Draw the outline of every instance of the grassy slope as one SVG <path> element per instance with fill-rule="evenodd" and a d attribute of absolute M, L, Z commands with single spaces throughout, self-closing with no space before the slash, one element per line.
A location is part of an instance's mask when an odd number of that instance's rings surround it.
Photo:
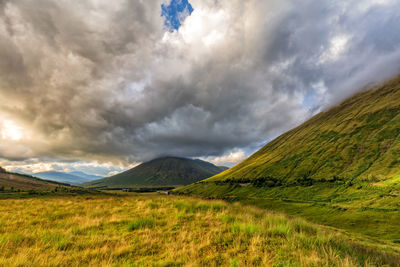
<path fill-rule="evenodd" d="M 188 186 L 177 191 L 179 193 L 198 195 L 248 203 L 275 210 L 284 211 L 289 214 L 300 215 L 312 221 L 394 241 L 400 243 L 400 228 L 397 223 L 400 219 L 400 163 L 399 159 L 400 141 L 398 135 L 400 131 L 400 78 L 397 78 L 374 90 L 358 94 L 338 106 L 316 116 L 302 125 L 277 138 L 248 159 L 233 168 L 200 183 Z"/>
<path fill-rule="evenodd" d="M 9 189 L 11 188 L 23 190 L 42 189 L 51 189 L 55 187 L 63 185 L 63 186 L 67 184 L 65 184 L 44 180 L 27 175 L 23 175 L 12 173 L 0 173 L 0 187 L 4 187 L 5 189 Z"/>
<path fill-rule="evenodd" d="M 393 178 L 397 179 L 400 174 L 400 77 L 399 77 L 374 90 L 358 94 L 344 102 L 340 105 L 317 115 L 302 125 L 284 134 L 268 144 L 249 158 L 236 166 L 212 178 L 212 180 L 216 180 L 265 177 L 270 176 L 275 178 L 292 180 L 306 176 L 312 179 L 329 179 L 336 177 L 351 179 L 370 179 L 385 180 Z"/>
<path fill-rule="evenodd" d="M 199 160 L 194 160 L 182 158 L 170 157 L 166 157 L 153 160 L 142 164 L 134 168 L 120 174 L 110 177 L 82 184 L 85 187 L 102 187 L 100 186 L 115 187 L 162 186 L 171 186 L 186 185 L 212 176 L 222 171 L 219 167 L 207 162 Z"/>
<path fill-rule="evenodd" d="M 39 195 L 48 197 L 58 195 L 81 195 L 85 194 L 96 195 L 103 195 L 105 194 L 96 191 L 87 189 L 72 187 L 66 184 L 52 181 L 44 180 L 28 175 L 15 174 L 15 173 L 0 172 L 0 199 L 23 198 L 30 198 L 35 197 Z"/>
<path fill-rule="evenodd" d="M 105 266 L 113 265 L 154 266 L 365 266 L 389 265 L 394 266 L 400 261 L 400 246 L 354 235 L 332 229 L 311 224 L 299 219 L 292 218 L 251 207 L 217 201 L 207 201 L 183 197 L 152 196 L 122 197 L 86 197 L 38 198 L 23 200 L 0 200 L 0 266 L 71 266 L 82 265 Z"/>

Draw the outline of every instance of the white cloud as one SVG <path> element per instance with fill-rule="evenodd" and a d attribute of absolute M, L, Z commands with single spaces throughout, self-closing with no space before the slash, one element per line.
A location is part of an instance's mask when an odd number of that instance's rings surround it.
<path fill-rule="evenodd" d="M 0 166 L 2 166 L 8 171 L 12 172 L 16 172 L 34 175 L 37 173 L 50 171 L 67 172 L 80 171 L 84 172 L 88 174 L 97 175 L 102 177 L 111 176 L 126 170 L 135 167 L 140 163 L 134 163 L 127 166 L 120 166 L 107 163 L 89 162 L 66 162 L 48 161 L 44 161 L 41 159 L 31 159 L 28 161 L 15 161 L 1 160 L 0 158 Z"/>
<path fill-rule="evenodd" d="M 355 8 L 357 8 L 359 12 L 363 13 L 368 12 L 370 9 L 375 8 L 382 7 L 386 7 L 397 4 L 396 3 L 396 0 L 366 0 L 362 1 L 358 1 L 360 2 L 355 5 Z"/>
<path fill-rule="evenodd" d="M 323 64 L 329 61 L 334 61 L 339 60 L 343 53 L 345 53 L 348 48 L 349 44 L 350 39 L 351 41 L 351 36 L 344 34 L 335 36 L 330 40 L 328 49 L 324 51 L 324 52 L 321 56 L 319 64 Z"/>
<path fill-rule="evenodd" d="M 218 166 L 224 166 L 231 167 L 239 163 L 245 159 L 246 155 L 244 151 L 242 150 L 235 150 L 221 156 L 215 157 L 210 157 L 202 158 L 203 160 L 208 161 Z"/>

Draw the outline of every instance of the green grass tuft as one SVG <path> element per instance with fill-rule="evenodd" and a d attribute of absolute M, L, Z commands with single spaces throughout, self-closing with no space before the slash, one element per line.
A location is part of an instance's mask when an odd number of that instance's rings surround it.
<path fill-rule="evenodd" d="M 155 225 L 155 223 L 153 219 L 147 218 L 139 218 L 134 221 L 130 223 L 129 222 L 128 228 L 131 232 L 132 231 L 139 229 L 145 228 L 149 228 L 149 229 L 154 227 Z"/>

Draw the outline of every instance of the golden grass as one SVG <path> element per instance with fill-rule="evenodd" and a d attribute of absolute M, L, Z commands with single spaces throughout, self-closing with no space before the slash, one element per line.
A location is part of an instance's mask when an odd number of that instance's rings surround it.
<path fill-rule="evenodd" d="M 229 204 L 219 201 L 208 201 L 191 198 L 167 196 L 134 196 L 128 197 L 114 196 L 106 197 L 70 197 L 36 198 L 20 200 L 0 200 L 0 266 L 78 266 L 86 265 L 95 266 L 370 266 L 387 264 L 394 265 L 400 258 L 398 248 L 388 245 L 374 245 L 369 241 L 358 238 L 346 237 L 343 233 L 311 224 L 299 219 L 292 219 L 255 208 L 238 204 Z"/>

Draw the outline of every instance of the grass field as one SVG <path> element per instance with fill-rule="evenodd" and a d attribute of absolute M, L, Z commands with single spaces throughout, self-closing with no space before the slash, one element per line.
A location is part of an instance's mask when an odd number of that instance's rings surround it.
<path fill-rule="evenodd" d="M 231 182 L 211 182 L 206 181 L 175 190 L 180 194 L 194 195 L 207 197 L 224 199 L 230 202 L 240 201 L 241 203 L 254 205 L 258 207 L 285 213 L 294 216 L 300 216 L 315 223 L 331 226 L 390 241 L 394 243 L 400 243 L 400 229 L 399 225 L 400 219 L 400 186 L 396 184 L 375 184 L 368 181 L 349 183 L 343 181 L 318 183 L 306 185 L 257 186 L 257 184 L 250 183 L 245 186 Z"/>
<path fill-rule="evenodd" d="M 334 229 L 311 224 L 303 220 L 265 211 L 257 208 L 236 203 L 230 204 L 220 201 L 211 201 L 175 196 L 139 195 L 137 196 L 84 196 L 38 197 L 26 199 L 14 199 L 0 200 L 0 266 L 75 266 L 79 265 L 108 266 L 372 266 L 381 265 L 396 266 L 400 261 L 400 247 L 395 244 L 355 235 Z"/>

